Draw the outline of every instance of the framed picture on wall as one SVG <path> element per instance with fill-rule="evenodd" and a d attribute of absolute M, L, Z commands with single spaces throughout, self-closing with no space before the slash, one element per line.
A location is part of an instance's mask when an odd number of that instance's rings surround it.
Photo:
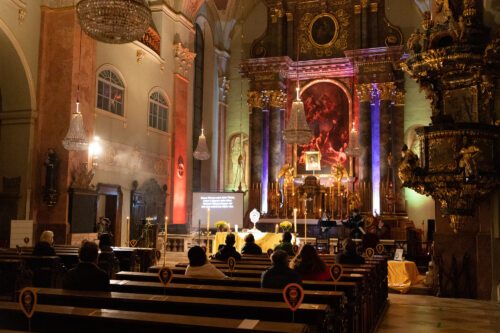
<path fill-rule="evenodd" d="M 307 151 L 306 153 L 305 151 L 306 163 L 306 171 L 319 171 L 321 170 L 320 159 L 320 152 L 318 151 Z"/>
<path fill-rule="evenodd" d="M 339 29 L 338 21 L 332 14 L 326 13 L 322 13 L 313 18 L 309 26 L 309 39 L 312 44 L 316 47 L 321 48 L 331 47 L 336 40 L 338 35 Z"/>

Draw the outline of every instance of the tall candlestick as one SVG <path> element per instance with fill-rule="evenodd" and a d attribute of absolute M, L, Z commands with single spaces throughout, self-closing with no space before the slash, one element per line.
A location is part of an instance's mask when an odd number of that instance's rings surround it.
<path fill-rule="evenodd" d="M 130 219 L 128 215 L 126 218 L 126 243 L 127 241 L 126 245 L 127 247 L 130 246 Z"/>
<path fill-rule="evenodd" d="M 209 232 L 210 226 L 210 208 L 207 208 L 207 231 L 206 229 L 208 235 Z"/>
<path fill-rule="evenodd" d="M 304 214 L 304 244 L 307 244 L 307 216 L 306 218 L 307 214 L 305 209 Z"/>
<path fill-rule="evenodd" d="M 294 233 L 297 234 L 297 208 L 295 208 L 293 209 L 294 225 Z"/>
<path fill-rule="evenodd" d="M 165 219 L 164 236 L 164 240 L 166 246 L 167 241 L 168 229 L 168 216 L 166 216 Z"/>

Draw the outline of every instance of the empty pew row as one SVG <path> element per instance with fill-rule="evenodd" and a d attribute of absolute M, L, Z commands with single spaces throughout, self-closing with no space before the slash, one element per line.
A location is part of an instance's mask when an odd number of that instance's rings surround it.
<path fill-rule="evenodd" d="M 43 332 L 62 332 L 87 333 L 91 331 L 100 332 L 130 332 L 153 333 L 168 329 L 173 332 L 248 332 L 251 326 L 255 332 L 270 333 L 275 332 L 308 333 L 307 325 L 295 323 L 284 323 L 261 321 L 254 322 L 243 319 L 218 318 L 195 315 L 185 315 L 150 313 L 135 311 L 127 311 L 103 308 L 92 308 L 39 304 L 31 320 L 31 330 Z M 0 302 L 0 328 L 12 330 L 28 330 L 28 322 L 25 316 L 19 308 L 18 304 L 13 302 Z"/>
<path fill-rule="evenodd" d="M 114 292 L 110 293 L 102 292 L 87 292 L 56 289 L 43 289 L 38 290 L 38 303 L 43 304 L 87 307 L 94 308 L 107 308 L 117 310 L 172 314 L 202 314 L 203 316 L 238 319 L 247 319 L 282 322 L 292 322 L 292 313 L 284 302 L 267 301 L 185 296 L 155 294 L 157 295 Z M 295 322 L 308 324 L 312 332 L 332 332 L 332 315 L 330 307 L 325 304 L 315 304 L 303 303 L 295 313 Z"/>

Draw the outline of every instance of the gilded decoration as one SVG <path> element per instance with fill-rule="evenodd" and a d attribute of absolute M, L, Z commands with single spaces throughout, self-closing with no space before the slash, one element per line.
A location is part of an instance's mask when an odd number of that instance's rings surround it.
<path fill-rule="evenodd" d="M 361 14 L 361 6 L 359 5 L 354 5 L 354 14 L 358 15 Z"/>
<path fill-rule="evenodd" d="M 318 57 L 330 57 L 340 50 L 346 50 L 348 45 L 350 18 L 348 11 L 344 9 L 339 9 L 331 13 L 323 13 L 317 14 L 311 13 L 307 13 L 302 16 L 299 26 L 300 50 L 300 54 L 309 54 Z"/>
<path fill-rule="evenodd" d="M 395 92 L 396 87 L 394 82 L 385 82 L 381 83 L 377 83 L 376 86 L 377 89 L 380 97 L 380 100 L 384 101 L 388 101 L 393 100 Z"/>
<path fill-rule="evenodd" d="M 374 2 L 375 3 L 370 3 L 370 12 L 375 13 L 378 11 L 378 3 Z"/>
<path fill-rule="evenodd" d="M 358 84 L 356 87 L 356 92 L 360 102 L 370 102 L 372 96 L 373 88 L 373 87 L 371 83 L 367 84 Z"/>
<path fill-rule="evenodd" d="M 247 101 L 248 105 L 252 108 L 258 108 L 262 109 L 264 105 L 263 104 L 261 93 L 256 91 L 248 91 L 247 96 Z"/>
<path fill-rule="evenodd" d="M 279 90 L 271 90 L 273 91 L 268 91 L 269 97 L 269 106 L 273 108 L 277 108 L 282 109 L 285 107 L 285 103 L 287 99 L 287 95 L 285 91 Z"/>
<path fill-rule="evenodd" d="M 180 42 L 174 44 L 173 47 L 174 53 L 174 57 L 176 61 L 176 72 L 186 75 L 193 63 L 196 54 L 192 52 L 187 48 L 185 47 Z"/>
<path fill-rule="evenodd" d="M 397 90 L 394 95 L 394 104 L 398 106 L 404 105 L 405 103 L 405 91 L 403 90 Z"/>

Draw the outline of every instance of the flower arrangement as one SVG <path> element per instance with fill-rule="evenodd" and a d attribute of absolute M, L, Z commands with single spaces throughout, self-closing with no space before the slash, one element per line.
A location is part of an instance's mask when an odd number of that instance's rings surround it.
<path fill-rule="evenodd" d="M 287 221 L 283 221 L 279 224 L 280 228 L 284 231 L 282 232 L 288 232 L 292 230 L 292 224 L 291 222 L 286 220 Z"/>
<path fill-rule="evenodd" d="M 228 225 L 226 221 L 220 220 L 218 221 L 216 221 L 215 224 L 214 224 L 217 230 L 222 231 L 225 229 L 227 229 Z"/>

